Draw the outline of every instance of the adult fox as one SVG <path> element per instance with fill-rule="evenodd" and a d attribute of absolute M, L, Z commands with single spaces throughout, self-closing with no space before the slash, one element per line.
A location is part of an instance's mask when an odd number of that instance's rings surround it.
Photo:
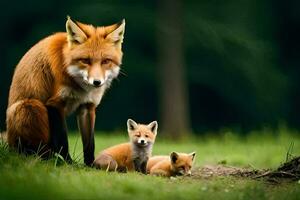
<path fill-rule="evenodd" d="M 50 152 L 60 153 L 67 161 L 71 161 L 68 148 L 68 141 L 65 117 L 69 114 L 77 110 L 77 119 L 82 138 L 85 164 L 90 165 L 94 160 L 94 135 L 95 109 L 99 104 L 105 91 L 110 85 L 112 80 L 117 77 L 119 72 L 123 54 L 121 49 L 125 27 L 125 20 L 119 23 L 110 26 L 96 27 L 78 22 L 72 21 L 69 16 L 66 22 L 66 33 L 56 33 L 42 40 L 35 45 L 25 54 L 16 67 L 10 89 L 6 121 L 7 125 L 7 129 L 8 143 L 10 147 L 21 148 L 22 152 L 29 153 L 36 152 L 42 149 L 41 153 Z"/>

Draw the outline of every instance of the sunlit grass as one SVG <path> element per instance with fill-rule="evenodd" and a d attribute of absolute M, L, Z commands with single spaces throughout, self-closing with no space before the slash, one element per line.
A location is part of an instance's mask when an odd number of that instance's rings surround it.
<path fill-rule="evenodd" d="M 300 184 L 296 182 L 288 184 L 274 186 L 261 181 L 229 177 L 217 177 L 210 179 L 201 179 L 183 178 L 172 179 L 147 176 L 136 173 L 121 174 L 117 173 L 108 173 L 85 167 L 82 163 L 82 146 L 79 133 L 69 134 L 70 148 L 70 153 L 77 163 L 72 165 L 61 164 L 55 165 L 55 159 L 48 161 L 41 161 L 36 157 L 25 157 L 9 151 L 5 143 L 0 142 L 0 199 L 125 199 L 248 199 L 297 199 L 300 194 Z M 276 168 L 280 163 L 285 161 L 286 154 L 293 141 L 294 147 L 290 153 L 300 156 L 300 135 L 287 130 L 282 129 L 277 132 L 266 131 L 254 132 L 244 138 L 227 131 L 214 136 L 210 134 L 178 142 L 158 138 L 154 148 L 154 154 L 168 154 L 172 151 L 197 152 L 195 167 L 200 167 L 207 164 L 216 164 L 220 162 L 225 162 L 229 165 L 242 167 L 267 168 Z M 128 141 L 127 132 L 122 133 L 96 134 L 96 153 L 108 146 Z"/>
<path fill-rule="evenodd" d="M 285 161 L 287 151 L 293 142 L 293 148 L 290 153 L 296 155 L 300 155 L 300 133 L 289 131 L 283 128 L 278 131 L 272 132 L 269 130 L 253 132 L 246 136 L 240 136 L 229 131 L 222 132 L 217 134 L 213 133 L 209 133 L 199 137 L 195 137 L 184 141 L 175 141 L 163 139 L 159 136 L 159 134 L 153 149 L 153 155 L 162 154 L 169 154 L 173 151 L 184 152 L 189 152 L 196 151 L 197 153 L 196 166 L 202 166 L 206 164 L 216 164 L 220 162 L 225 162 L 229 165 L 239 166 L 241 167 L 250 166 L 256 168 L 276 168 L 280 163 Z M 96 134 L 96 154 L 100 151 L 105 148 L 119 143 L 126 142 L 129 140 L 126 132 L 122 133 L 114 133 L 104 135 L 100 133 Z M 79 133 L 75 133 L 70 138 L 70 152 L 77 158 L 82 158 L 82 146 Z"/>

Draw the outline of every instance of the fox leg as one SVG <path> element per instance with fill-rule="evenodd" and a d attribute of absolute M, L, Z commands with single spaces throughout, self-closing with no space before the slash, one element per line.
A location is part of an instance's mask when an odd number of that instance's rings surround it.
<path fill-rule="evenodd" d="M 147 174 L 147 161 L 145 161 L 141 163 L 140 169 L 143 174 Z"/>
<path fill-rule="evenodd" d="M 98 158 L 97 157 L 93 163 L 94 166 L 98 169 L 100 169 L 108 171 L 117 171 L 118 169 L 118 165 L 116 161 L 110 156 L 106 154 L 101 154 Z"/>
<path fill-rule="evenodd" d="M 164 176 L 168 177 L 171 175 L 165 171 L 161 169 L 151 169 L 150 171 L 150 175 L 159 176 Z"/>
<path fill-rule="evenodd" d="M 162 169 L 159 162 L 153 166 L 150 170 L 150 175 L 159 176 L 171 177 L 169 176 L 173 175 L 168 171 Z"/>
<path fill-rule="evenodd" d="M 33 154 L 37 153 L 45 157 L 48 151 L 49 152 L 48 142 L 49 140 L 49 126 L 48 119 L 47 110 L 43 103 L 38 100 L 34 99 L 23 99 L 25 100 L 20 100 L 10 106 L 7 110 L 7 121 L 6 119 L 7 127 L 7 140 L 10 147 L 17 149 L 20 153 Z"/>
<path fill-rule="evenodd" d="M 91 165 L 95 159 L 94 154 L 95 144 L 94 139 L 94 135 L 95 115 L 95 105 L 93 104 L 84 104 L 86 105 L 81 105 L 78 109 L 77 120 L 81 135 L 82 139 L 83 147 L 84 159 L 84 163 L 87 165 Z"/>
<path fill-rule="evenodd" d="M 135 171 L 140 172 L 140 165 L 137 159 L 134 159 L 133 162 Z"/>
<path fill-rule="evenodd" d="M 48 112 L 49 124 L 50 135 L 49 140 L 49 145 L 52 151 L 56 153 L 59 153 L 67 162 L 71 163 L 72 161 L 71 157 L 69 153 L 68 139 L 67 134 L 67 128 L 63 110 L 51 105 L 47 105 L 46 107 Z"/>
<path fill-rule="evenodd" d="M 132 162 L 134 163 L 135 171 L 140 172 L 144 174 L 148 173 L 147 172 L 146 168 L 147 166 L 147 161 L 142 161 L 142 162 L 138 159 L 136 159 Z"/>

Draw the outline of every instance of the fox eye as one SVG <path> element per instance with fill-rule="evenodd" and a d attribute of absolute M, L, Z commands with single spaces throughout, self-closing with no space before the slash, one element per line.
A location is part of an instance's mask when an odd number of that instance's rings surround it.
<path fill-rule="evenodd" d="M 150 137 L 148 136 L 150 135 L 145 135 L 146 138 Z"/>
<path fill-rule="evenodd" d="M 88 58 L 80 58 L 79 61 L 84 64 L 90 65 L 91 64 L 91 60 Z"/>
<path fill-rule="evenodd" d="M 101 65 L 105 65 L 110 63 L 112 61 L 109 59 L 105 59 L 101 61 Z"/>
<path fill-rule="evenodd" d="M 136 137 L 140 137 L 140 135 L 136 135 Z"/>

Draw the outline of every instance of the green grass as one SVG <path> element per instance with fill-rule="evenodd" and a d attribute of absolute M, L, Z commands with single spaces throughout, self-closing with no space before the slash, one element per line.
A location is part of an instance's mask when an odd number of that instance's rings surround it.
<path fill-rule="evenodd" d="M 108 173 L 85 167 L 82 163 L 82 149 L 79 134 L 70 134 L 69 138 L 70 144 L 70 152 L 73 158 L 76 158 L 77 163 L 72 165 L 61 164 L 57 165 L 55 160 L 41 161 L 36 157 L 26 157 L 9 152 L 5 144 L 0 143 L 0 199 L 300 199 L 300 182 L 288 183 L 277 185 L 271 185 L 263 181 L 230 177 L 218 177 L 207 179 L 180 178 L 172 179 L 148 176 L 135 173 L 122 174 L 118 173 Z M 252 167 L 257 169 L 268 168 L 275 168 L 285 160 L 288 149 L 293 142 L 295 147 L 289 152 L 295 155 L 300 155 L 300 134 L 281 128 L 279 132 L 264 131 L 254 132 L 246 137 L 240 137 L 229 132 L 224 132 L 215 136 L 208 135 L 179 142 L 158 138 L 154 148 L 154 154 L 168 154 L 172 151 L 197 152 L 195 166 L 199 167 L 209 164 L 215 165 L 220 162 L 225 162 L 229 165 L 241 167 Z M 106 147 L 129 140 L 125 132 L 123 135 L 112 133 L 108 135 L 96 134 L 96 152 Z"/>

